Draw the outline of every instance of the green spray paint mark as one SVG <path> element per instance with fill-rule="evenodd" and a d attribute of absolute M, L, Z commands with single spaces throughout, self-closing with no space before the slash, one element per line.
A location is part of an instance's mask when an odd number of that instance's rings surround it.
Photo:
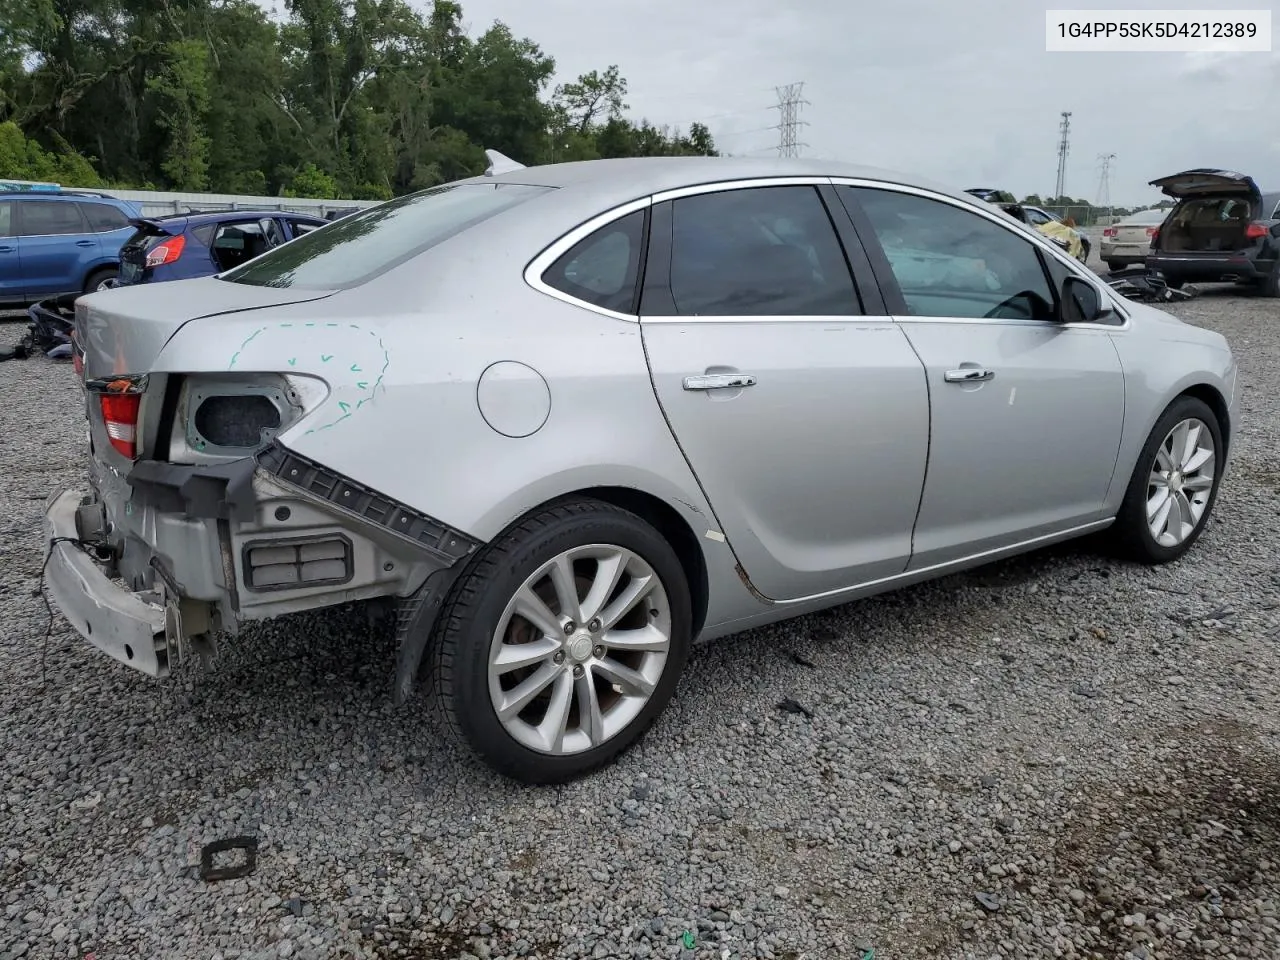
<path fill-rule="evenodd" d="M 687 949 L 693 949 L 696 943 L 695 937 L 692 931 L 686 930 L 682 937 L 682 944 Z"/>
<path fill-rule="evenodd" d="M 333 355 L 321 355 L 322 362 L 327 362 L 332 359 Z"/>
<path fill-rule="evenodd" d="M 350 408 L 350 405 L 344 401 L 338 401 L 338 407 L 345 413 L 349 412 Z"/>
<path fill-rule="evenodd" d="M 360 381 L 356 383 L 357 388 L 361 389 L 365 389 L 369 386 L 367 381 Z"/>
<path fill-rule="evenodd" d="M 296 366 L 296 362 L 297 362 L 296 358 L 291 358 L 288 362 L 290 366 Z"/>
<path fill-rule="evenodd" d="M 350 372 L 362 372 L 362 370 L 358 364 L 353 363 L 350 368 Z"/>

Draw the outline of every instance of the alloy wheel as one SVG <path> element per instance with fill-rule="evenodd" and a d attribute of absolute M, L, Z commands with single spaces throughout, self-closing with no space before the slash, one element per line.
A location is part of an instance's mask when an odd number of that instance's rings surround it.
<path fill-rule="evenodd" d="M 488 685 L 492 706 L 506 733 L 528 749 L 551 755 L 570 755 L 593 749 L 626 729 L 644 709 L 661 680 L 671 646 L 672 614 L 668 594 L 653 568 L 638 554 L 615 545 L 589 544 L 561 552 L 532 573 L 508 601 L 492 637 L 488 660 Z"/>
<path fill-rule="evenodd" d="M 1217 464 L 1213 434 L 1206 424 L 1198 418 L 1187 418 L 1174 425 L 1158 448 L 1148 479 L 1146 513 L 1148 527 L 1155 542 L 1162 547 L 1177 547 L 1193 534 L 1203 518 L 1213 490 Z"/>

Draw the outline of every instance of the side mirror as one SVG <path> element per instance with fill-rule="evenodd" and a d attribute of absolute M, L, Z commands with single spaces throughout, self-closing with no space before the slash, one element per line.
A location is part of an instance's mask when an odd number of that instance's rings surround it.
<path fill-rule="evenodd" d="M 1069 276 L 1063 283 L 1061 300 L 1062 304 L 1062 321 L 1069 323 L 1094 322 L 1106 312 L 1102 303 L 1100 294 L 1096 287 L 1081 277 Z"/>

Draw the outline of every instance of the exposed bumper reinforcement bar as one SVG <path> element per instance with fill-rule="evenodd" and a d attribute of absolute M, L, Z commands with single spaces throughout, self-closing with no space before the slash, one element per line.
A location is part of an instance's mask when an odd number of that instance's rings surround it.
<path fill-rule="evenodd" d="M 47 591 L 58 610 L 91 645 L 124 664 L 153 677 L 167 677 L 169 668 L 165 630 L 165 612 L 162 605 L 148 602 L 112 581 L 95 561 L 78 546 L 75 519 L 82 497 L 81 492 L 63 487 L 56 491 L 47 501 L 44 523 Z"/>

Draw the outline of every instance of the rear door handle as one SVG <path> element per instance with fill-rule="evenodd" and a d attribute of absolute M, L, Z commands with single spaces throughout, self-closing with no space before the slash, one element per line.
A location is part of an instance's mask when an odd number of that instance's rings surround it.
<path fill-rule="evenodd" d="M 9 245 L 0 245 L 0 253 L 4 253 L 13 252 L 15 248 Z"/>
<path fill-rule="evenodd" d="M 95 245 L 95 241 L 85 240 L 80 241 L 76 241 L 75 245 L 79 247 L 89 247 Z"/>
<path fill-rule="evenodd" d="M 745 374 L 707 374 L 683 378 L 683 386 L 685 390 L 709 390 L 746 387 L 756 384 L 756 377 Z"/>
<path fill-rule="evenodd" d="M 945 371 L 944 378 L 946 382 L 979 382 L 992 380 L 995 375 L 994 371 L 989 369 L 972 367 Z"/>

